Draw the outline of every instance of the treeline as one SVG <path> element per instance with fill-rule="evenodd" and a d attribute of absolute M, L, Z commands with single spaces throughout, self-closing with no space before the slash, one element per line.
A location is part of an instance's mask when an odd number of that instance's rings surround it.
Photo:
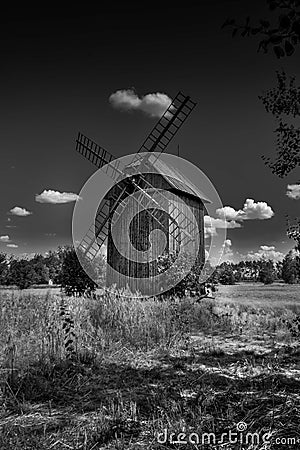
<path fill-rule="evenodd" d="M 16 286 L 21 289 L 26 289 L 33 285 L 53 284 L 62 286 L 67 294 L 80 295 L 84 292 L 95 290 L 95 284 L 83 271 L 73 247 L 66 246 L 54 251 L 49 251 L 46 255 L 36 254 L 31 260 L 8 256 L 4 253 L 0 253 L 0 286 Z M 269 260 L 242 261 L 238 263 L 224 262 L 216 268 L 209 281 L 214 283 L 227 284 L 232 284 L 243 281 L 261 282 L 268 284 L 278 280 L 291 284 L 300 283 L 300 253 L 292 249 L 281 262 L 276 262 Z M 104 257 L 100 257 L 92 264 L 98 284 L 103 284 L 105 279 L 105 262 Z M 195 290 L 199 274 L 195 269 L 176 289 L 177 293 L 179 286 L 184 292 L 191 284 Z"/>
<path fill-rule="evenodd" d="M 15 285 L 21 289 L 25 289 L 35 284 L 39 285 L 48 284 L 50 279 L 55 284 L 60 284 L 60 275 L 63 259 L 63 253 L 61 248 L 57 251 L 50 251 L 46 257 L 40 254 L 36 254 L 31 260 L 12 257 L 8 257 L 5 253 L 0 253 L 0 285 L 4 286 Z"/>
<path fill-rule="evenodd" d="M 72 246 L 64 246 L 55 251 L 49 251 L 46 255 L 36 254 L 33 258 L 29 259 L 19 258 L 0 253 L 0 285 L 5 286 L 16 286 L 21 289 L 25 289 L 35 285 L 41 285 L 50 284 L 62 286 L 67 294 L 69 293 L 81 295 L 82 293 L 94 288 L 95 283 L 92 282 L 82 269 L 74 249 Z M 99 283 L 104 282 L 104 262 L 103 258 L 98 258 L 95 262 L 96 277 Z"/>
<path fill-rule="evenodd" d="M 272 260 L 263 259 L 251 261 L 242 261 L 238 263 L 225 262 L 217 267 L 213 275 L 214 282 L 224 284 L 232 284 L 243 281 L 262 282 L 265 284 L 270 284 L 276 281 L 281 281 L 290 284 L 300 283 L 300 254 L 295 250 L 291 250 L 282 261 L 276 262 Z"/>

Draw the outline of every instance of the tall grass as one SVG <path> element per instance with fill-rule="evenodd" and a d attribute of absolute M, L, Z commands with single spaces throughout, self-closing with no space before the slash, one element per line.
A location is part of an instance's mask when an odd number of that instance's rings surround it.
<path fill-rule="evenodd" d="M 145 300 L 108 294 L 92 299 L 63 297 L 57 294 L 39 295 L 15 292 L 1 292 L 0 303 L 0 448 L 32 449 L 67 448 L 91 450 L 97 448 L 135 448 L 134 443 L 144 442 L 142 448 L 166 448 L 154 442 L 154 436 L 165 428 L 178 433 L 181 429 L 223 432 L 234 427 L 234 423 L 244 420 L 255 430 L 267 431 L 271 429 L 275 436 L 289 429 L 292 436 L 299 418 L 294 392 L 296 381 L 289 381 L 286 391 L 282 371 L 276 368 L 272 357 L 248 354 L 242 359 L 239 349 L 232 355 L 215 347 L 198 344 L 198 348 L 193 349 L 193 334 L 218 335 L 219 343 L 226 336 L 245 334 L 250 337 L 268 335 L 288 342 L 293 338 L 285 322 L 293 319 L 299 310 L 221 301 L 205 300 L 197 303 L 188 298 L 183 301 L 172 299 L 161 301 L 151 298 Z M 283 368 L 295 364 L 297 354 L 286 353 L 282 357 Z M 157 351 L 159 365 L 145 364 Z M 175 448 L 196 448 L 192 445 Z"/>
<path fill-rule="evenodd" d="M 177 344 L 183 340 L 189 330 L 188 315 L 192 313 L 188 309 L 188 303 L 182 304 L 172 301 L 160 302 L 154 299 L 143 300 L 116 296 L 110 294 L 99 296 L 95 299 L 81 298 L 69 298 L 47 293 L 45 296 L 14 292 L 2 295 L 0 299 L 0 349 L 0 363 L 5 365 L 5 359 L 10 355 L 18 366 L 23 366 L 42 361 L 46 362 L 63 359 L 69 356 L 66 346 L 67 339 L 72 340 L 75 353 L 78 358 L 98 357 L 102 358 L 117 348 L 125 347 L 131 350 L 141 350 L 146 351 L 156 347 L 166 347 Z"/>
<path fill-rule="evenodd" d="M 286 322 L 291 321 L 298 311 L 283 308 L 255 307 L 248 304 L 217 303 L 213 300 L 204 300 L 200 303 L 195 303 L 191 298 L 180 301 L 173 299 L 161 301 L 151 298 L 145 300 L 108 294 L 99 296 L 95 299 L 66 297 L 51 294 L 41 295 L 28 294 L 15 291 L 2 293 L 0 299 L 0 361 L 1 367 L 13 366 L 15 370 L 33 363 L 58 361 L 70 357 L 67 341 L 78 360 L 98 359 L 102 360 L 118 350 L 125 349 L 135 352 L 140 351 L 147 351 L 157 348 L 164 349 L 174 347 L 187 342 L 191 333 L 224 331 L 238 333 L 244 332 L 255 333 L 274 331 L 288 339 L 290 335 Z"/>

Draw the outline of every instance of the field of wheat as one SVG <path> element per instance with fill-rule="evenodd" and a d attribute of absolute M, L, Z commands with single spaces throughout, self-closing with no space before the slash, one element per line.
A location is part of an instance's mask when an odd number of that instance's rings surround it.
<path fill-rule="evenodd" d="M 187 297 L 183 302 L 176 299 L 160 301 L 154 299 L 140 300 L 112 295 L 98 295 L 96 299 L 63 297 L 58 290 L 0 291 L 0 449 L 151 449 L 180 448 L 265 449 L 297 448 L 299 440 L 300 406 L 300 349 L 297 317 L 300 313 L 299 287 L 279 285 L 269 286 L 244 284 L 220 287 L 215 299 L 205 299 L 198 303 Z M 243 447 L 242 439 L 246 436 L 239 433 L 240 441 L 233 443 L 229 435 L 242 422 L 249 433 L 256 433 L 257 442 Z M 211 433 L 210 442 L 200 443 L 188 439 L 185 444 L 174 438 L 180 432 L 197 437 Z M 264 443 L 261 437 L 267 433 L 268 440 Z"/>

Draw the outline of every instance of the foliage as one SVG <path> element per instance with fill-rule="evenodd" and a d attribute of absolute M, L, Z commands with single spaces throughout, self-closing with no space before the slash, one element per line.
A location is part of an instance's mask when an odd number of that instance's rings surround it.
<path fill-rule="evenodd" d="M 276 262 L 272 260 L 259 259 L 261 260 L 253 260 L 241 261 L 237 263 L 229 262 L 224 262 L 216 268 L 214 273 L 215 281 L 224 284 L 233 284 L 236 282 L 250 281 L 255 282 L 261 282 L 268 284 L 274 281 L 282 278 L 282 262 L 280 261 Z"/>
<path fill-rule="evenodd" d="M 59 310 L 59 315 L 61 319 L 63 332 L 64 346 L 65 353 L 67 358 L 72 359 L 75 357 L 75 342 L 76 336 L 74 330 L 74 321 L 67 304 L 66 299 L 62 297 Z"/>
<path fill-rule="evenodd" d="M 82 254 L 81 263 L 79 260 L 76 252 L 74 248 L 69 246 L 60 249 L 61 254 L 62 262 L 61 270 L 58 278 L 59 282 L 65 293 L 69 296 L 75 295 L 76 296 L 83 296 L 81 295 L 91 296 L 93 292 L 95 292 L 97 286 L 95 282 L 88 276 L 84 269 L 82 265 L 84 265 L 89 272 L 92 268 L 91 264 Z"/>
<path fill-rule="evenodd" d="M 10 263 L 7 284 L 12 284 L 16 285 L 20 289 L 24 289 L 28 288 L 35 283 L 35 279 L 36 279 L 34 270 L 33 266 L 30 261 L 23 259 L 19 260 L 12 260 Z"/>
<path fill-rule="evenodd" d="M 277 87 L 270 89 L 260 97 L 267 112 L 272 114 L 278 120 L 278 125 L 275 131 L 277 135 L 276 141 L 277 145 L 275 161 L 271 161 L 270 158 L 263 156 L 265 163 L 271 169 L 273 173 L 280 177 L 284 177 L 297 167 L 300 167 L 300 127 L 287 123 L 284 119 L 285 116 L 290 116 L 294 118 L 300 118 L 300 87 L 295 85 L 295 77 L 288 77 L 283 70 L 282 72 L 277 72 Z M 233 36 L 237 35 L 238 31 L 241 30 L 241 36 L 259 35 L 264 37 L 259 44 L 259 50 L 261 49 L 266 53 L 271 46 L 278 59 L 285 56 L 290 57 L 294 54 L 295 49 L 300 43 L 300 0 L 267 0 L 270 11 L 276 13 L 277 22 L 274 26 L 267 20 L 261 19 L 259 27 L 252 27 L 250 24 L 250 17 L 247 18 L 244 26 L 237 25 L 235 19 L 228 19 L 222 26 L 233 28 Z M 291 227 L 288 222 L 287 236 L 294 239 L 296 243 L 296 249 L 300 247 L 300 219 L 298 218 L 295 225 Z"/>
<path fill-rule="evenodd" d="M 262 282 L 265 284 L 272 284 L 275 280 L 275 271 L 273 261 L 271 260 L 265 261 L 265 259 L 262 263 L 262 266 L 259 272 L 259 276 L 258 277 L 260 282 Z"/>
<path fill-rule="evenodd" d="M 279 122 L 275 132 L 277 136 L 276 143 L 276 148 L 277 156 L 274 162 L 268 157 L 264 156 L 262 157 L 266 165 L 271 169 L 273 173 L 282 178 L 298 166 L 300 165 L 300 128 L 292 124 L 289 124 L 284 121 L 284 116 L 300 117 L 300 87 L 295 86 L 295 77 L 288 77 L 283 70 L 282 72 L 277 72 L 277 87 L 273 88 L 269 90 L 259 97 L 262 101 L 267 112 L 273 114 Z"/>
<path fill-rule="evenodd" d="M 100 286 L 105 286 L 106 280 L 106 256 L 102 254 L 100 254 L 94 258 L 93 263 L 94 270 L 96 273 L 96 277 L 97 285 Z"/>
<path fill-rule="evenodd" d="M 49 251 L 47 255 L 47 256 L 44 257 L 44 263 L 48 269 L 49 277 L 54 283 L 54 284 L 58 284 L 59 282 L 58 280 L 62 265 L 62 256 L 63 252 L 60 246 L 57 251 Z"/>
<path fill-rule="evenodd" d="M 266 0 L 272 15 L 274 13 L 276 17 L 273 23 L 265 19 L 261 19 L 258 24 L 250 25 L 250 17 L 247 17 L 244 24 L 237 24 L 235 19 L 227 19 L 222 28 L 227 27 L 231 29 L 233 37 L 239 34 L 243 37 L 258 35 L 261 39 L 258 46 L 258 51 L 268 52 L 271 47 L 277 58 L 281 58 L 285 56 L 290 56 L 295 52 L 295 48 L 300 42 L 300 0 Z"/>
<path fill-rule="evenodd" d="M 36 254 L 29 262 L 31 266 L 33 273 L 33 280 L 32 280 L 34 284 L 47 284 L 49 280 L 49 270 L 44 261 L 44 257 L 40 254 Z"/>
<path fill-rule="evenodd" d="M 300 281 L 300 259 L 299 254 L 294 251 L 290 251 L 285 257 L 283 261 L 282 272 L 282 279 L 283 279 L 285 283 L 292 284 L 296 283 Z"/>
<path fill-rule="evenodd" d="M 295 118 L 300 115 L 300 89 L 295 83 L 295 77 L 288 77 L 284 71 L 276 71 L 277 81 L 277 86 L 266 91 L 263 95 L 259 96 L 259 98 L 262 102 L 267 112 L 272 114 L 278 119 L 283 115 L 289 115 Z"/>
<path fill-rule="evenodd" d="M 300 334 L 300 315 L 298 315 L 295 317 L 290 321 L 286 321 L 286 325 L 292 336 L 298 338 L 299 340 Z"/>
<path fill-rule="evenodd" d="M 4 253 L 0 253 L 0 285 L 2 285 L 6 284 L 7 276 L 9 268 L 8 269 L 8 264 L 7 255 Z"/>
<path fill-rule="evenodd" d="M 295 220 L 292 224 L 289 218 L 287 222 L 288 225 L 287 234 L 289 238 L 294 240 L 296 244 L 295 246 L 295 250 L 298 251 L 300 251 L 300 218 L 299 218 Z"/>
<path fill-rule="evenodd" d="M 217 270 L 219 283 L 226 285 L 231 285 L 235 283 L 235 276 L 233 270 L 233 268 L 231 264 L 227 262 L 223 262 L 218 268 Z"/>
<path fill-rule="evenodd" d="M 184 253 L 179 258 L 174 254 L 166 254 L 159 257 L 158 262 L 158 272 L 166 275 L 163 277 L 162 286 L 170 285 L 174 286 L 162 295 L 167 296 L 174 296 L 182 298 L 188 295 L 192 297 L 202 295 L 205 293 L 204 283 L 202 282 L 203 276 L 203 270 L 208 271 L 212 273 L 213 271 L 207 262 L 204 267 L 198 264 L 193 264 L 194 259 L 189 253 Z M 186 276 L 182 279 L 182 272 L 188 272 Z M 212 276 L 210 276 L 207 281 L 212 282 Z M 191 270 L 187 269 L 192 266 Z"/>
<path fill-rule="evenodd" d="M 216 283 L 227 284 L 234 284 L 235 282 L 252 281 L 270 282 L 274 279 L 283 279 L 286 283 L 297 282 L 298 274 L 290 280 L 286 272 L 286 262 L 284 268 L 285 272 L 283 274 L 282 262 L 269 262 L 263 260 L 240 261 L 239 263 L 225 262 L 213 269 L 207 260 L 203 269 L 195 265 L 185 278 L 181 281 L 182 272 L 190 263 L 188 255 L 184 255 L 174 266 L 175 255 L 159 257 L 159 269 L 161 273 L 166 272 L 167 278 L 163 279 L 163 283 L 170 282 L 174 287 L 162 295 L 183 298 L 187 295 L 192 297 L 202 296 L 206 293 L 205 286 L 211 288 L 214 292 Z M 0 254 L 0 285 L 15 285 L 24 290 L 32 285 L 45 284 L 51 278 L 55 284 L 60 284 L 67 295 L 91 295 L 96 285 L 84 272 L 72 247 L 61 247 L 56 251 L 47 252 L 47 256 L 36 255 L 30 260 L 18 260 L 13 258 L 9 261 L 4 254 Z M 99 286 L 103 286 L 105 282 L 105 271 L 106 265 L 104 257 L 98 257 L 93 262 L 93 266 L 90 270 L 94 271 L 94 278 Z M 83 265 L 92 263 L 82 259 Z M 174 268 L 167 273 L 166 271 L 170 266 Z M 294 236 L 291 225 L 291 237 Z M 270 264 L 270 269 L 264 266 Z"/>
<path fill-rule="evenodd" d="M 30 260 L 24 259 L 16 259 L 12 258 L 8 261 L 7 259 L 5 269 L 2 273 L 2 280 L 0 284 L 8 285 L 10 284 L 15 285 L 21 289 L 25 289 L 29 287 L 34 284 L 44 284 L 48 283 L 49 279 L 49 271 L 44 261 L 44 256 L 37 254 Z"/>
<path fill-rule="evenodd" d="M 69 294 L 75 293 L 80 296 L 82 292 L 92 292 L 92 285 L 79 264 L 77 264 L 74 251 L 74 260 L 72 260 L 72 255 L 67 251 L 71 249 L 67 247 L 59 247 L 57 251 L 51 251 L 47 252 L 46 256 L 39 254 L 34 255 L 30 260 L 13 258 L 9 261 L 5 254 L 0 254 L 0 284 L 9 285 L 9 284 L 16 285 L 22 289 L 28 288 L 32 285 L 48 284 L 50 279 L 56 284 L 62 284 L 64 288 L 66 282 L 69 287 L 65 287 Z M 97 259 L 97 279 L 103 283 L 104 277 L 104 262 Z M 75 287 L 76 283 L 75 278 L 78 277 L 77 288 Z M 68 264 L 70 264 L 71 271 L 68 272 Z"/>

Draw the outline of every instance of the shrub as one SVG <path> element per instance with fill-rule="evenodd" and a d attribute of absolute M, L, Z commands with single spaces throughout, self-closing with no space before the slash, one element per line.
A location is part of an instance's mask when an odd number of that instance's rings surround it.
<path fill-rule="evenodd" d="M 96 288 L 96 284 L 87 274 L 83 268 L 79 260 L 76 252 L 73 247 L 66 247 L 61 249 L 62 265 L 60 273 L 58 279 L 61 286 L 67 296 L 83 296 L 81 295 L 91 296 L 95 292 Z M 91 265 L 82 255 L 82 261 L 84 261 L 85 266 L 90 264 L 89 270 L 92 269 Z"/>

